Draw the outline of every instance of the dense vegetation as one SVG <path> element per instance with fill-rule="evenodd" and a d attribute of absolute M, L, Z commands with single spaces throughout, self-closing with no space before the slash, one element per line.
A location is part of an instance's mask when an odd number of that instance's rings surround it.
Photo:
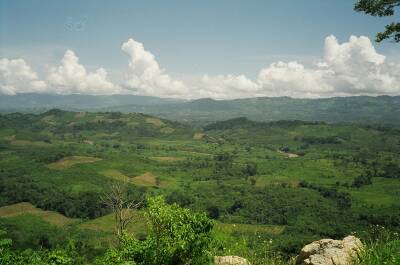
<path fill-rule="evenodd" d="M 161 250 L 167 264 L 187 264 L 200 264 L 213 255 L 236 255 L 248 257 L 252 264 L 268 264 L 267 260 L 275 259 L 277 263 L 296 254 L 305 243 L 324 237 L 340 238 L 353 232 L 362 233 L 377 225 L 384 226 L 391 233 L 399 232 L 400 226 L 400 129 L 395 126 L 328 124 L 323 122 L 281 121 L 261 123 L 239 118 L 215 123 L 199 128 L 142 114 L 126 114 L 106 112 L 72 112 L 53 110 L 38 115 L 13 113 L 0 116 L 0 226 L 14 242 L 4 241 L 10 254 L 32 248 L 40 260 L 55 254 L 67 257 L 80 256 L 79 262 L 102 262 L 102 259 L 129 260 L 141 264 L 164 264 L 151 254 Z M 136 212 L 135 222 L 128 227 L 127 235 L 120 241 L 115 239 L 111 212 L 100 198 L 114 182 L 127 184 L 129 199 L 139 201 L 162 194 L 167 204 L 158 199 L 151 199 Z M 192 223 L 180 231 L 174 223 Z M 195 259 L 187 253 L 197 253 Z"/>

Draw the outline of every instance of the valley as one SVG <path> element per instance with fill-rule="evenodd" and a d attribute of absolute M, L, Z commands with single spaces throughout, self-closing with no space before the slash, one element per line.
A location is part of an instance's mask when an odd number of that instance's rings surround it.
<path fill-rule="evenodd" d="M 110 211 L 100 198 L 114 182 L 127 185 L 129 197 L 138 202 L 147 197 L 162 195 L 168 203 L 174 203 L 197 212 L 204 212 L 216 222 L 213 231 L 222 248 L 216 248 L 216 254 L 233 254 L 254 257 L 268 249 L 289 258 L 297 253 L 304 244 L 323 237 L 340 238 L 351 233 L 362 235 L 376 224 L 397 232 L 400 226 L 400 129 L 394 125 L 379 126 L 302 121 L 255 122 L 242 117 L 213 123 L 200 127 L 137 113 L 124 114 L 117 112 L 73 112 L 54 109 L 40 114 L 22 114 L 16 113 L 0 115 L 0 215 L 0 225 L 6 229 L 16 248 L 51 248 L 64 244 L 71 238 L 81 246 L 79 250 L 87 260 L 91 260 L 116 243 L 113 228 L 113 218 Z M 136 210 L 134 220 L 127 229 L 137 238 L 145 238 L 148 230 L 143 213 L 145 207 Z"/>

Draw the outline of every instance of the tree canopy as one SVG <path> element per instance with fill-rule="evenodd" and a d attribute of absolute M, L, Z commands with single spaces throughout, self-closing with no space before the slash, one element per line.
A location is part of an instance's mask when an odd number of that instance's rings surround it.
<path fill-rule="evenodd" d="M 385 16 L 393 16 L 395 13 L 395 8 L 400 6 L 400 0 L 358 0 L 355 5 L 354 9 L 359 12 L 364 12 L 369 15 L 382 17 Z M 377 33 L 376 38 L 376 42 L 380 42 L 386 39 L 392 39 L 396 42 L 400 42 L 400 22 L 393 22 L 385 26 L 385 31 Z"/>

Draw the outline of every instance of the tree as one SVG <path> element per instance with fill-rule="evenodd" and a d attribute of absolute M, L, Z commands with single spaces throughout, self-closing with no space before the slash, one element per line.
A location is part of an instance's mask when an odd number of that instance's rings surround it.
<path fill-rule="evenodd" d="M 368 171 L 367 173 L 363 174 L 362 174 L 358 176 L 354 179 L 352 185 L 350 186 L 354 187 L 359 188 L 365 185 L 371 185 L 372 183 L 372 174 Z"/>
<path fill-rule="evenodd" d="M 205 213 L 196 213 L 186 208 L 182 208 L 176 204 L 167 205 L 162 197 L 154 197 L 147 200 L 147 207 L 145 215 L 148 224 L 149 232 L 145 240 L 139 241 L 131 235 L 125 232 L 122 233 L 119 247 L 115 249 L 110 249 L 98 264 L 112 264 L 131 265 L 135 264 L 142 265 L 200 265 L 211 264 L 211 254 L 210 250 L 213 239 L 212 231 L 214 222 L 207 217 Z"/>
<path fill-rule="evenodd" d="M 257 164 L 253 163 L 247 163 L 243 171 L 246 176 L 255 176 L 257 173 Z"/>
<path fill-rule="evenodd" d="M 125 185 L 119 183 L 115 183 L 111 185 L 111 186 L 109 191 L 105 193 L 102 199 L 105 204 L 111 209 L 114 215 L 115 223 L 115 230 L 119 239 L 122 236 L 123 232 L 127 227 L 133 220 L 135 216 L 133 211 L 138 208 L 141 204 L 141 202 L 137 203 L 133 201 L 128 199 L 127 193 L 127 189 Z"/>
<path fill-rule="evenodd" d="M 218 207 L 214 205 L 211 206 L 210 206 L 206 209 L 207 211 L 208 217 L 212 218 L 213 219 L 218 219 L 220 215 L 220 211 Z"/>
<path fill-rule="evenodd" d="M 354 9 L 359 12 L 364 12 L 369 15 L 382 17 L 385 16 L 393 16 L 395 12 L 395 8 L 400 6 L 400 0 L 358 0 L 355 5 Z M 377 33 L 376 37 L 376 41 L 379 42 L 386 39 L 392 39 L 396 42 L 400 42 L 400 22 L 393 22 L 385 26 L 385 31 Z"/>
<path fill-rule="evenodd" d="M 212 240 L 212 236 L 211 232 L 213 227 L 213 221 L 208 218 L 205 213 L 195 213 L 188 209 L 182 208 L 175 204 L 167 205 L 162 197 L 157 197 L 148 199 L 148 208 L 145 215 L 149 225 L 149 233 L 146 244 L 148 253 L 144 264 L 171 265 L 185 264 L 186 265 L 193 265 L 208 264 L 209 260 L 209 248 Z"/>

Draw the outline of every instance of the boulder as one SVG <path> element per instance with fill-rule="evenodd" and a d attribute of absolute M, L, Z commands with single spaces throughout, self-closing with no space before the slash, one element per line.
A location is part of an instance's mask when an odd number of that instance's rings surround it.
<path fill-rule="evenodd" d="M 215 256 L 214 259 L 214 264 L 217 265 L 250 265 L 250 262 L 249 262 L 244 258 L 237 256 Z"/>
<path fill-rule="evenodd" d="M 347 236 L 342 240 L 324 239 L 313 242 L 303 247 L 298 257 L 297 256 L 296 264 L 301 265 L 350 265 L 352 259 L 363 247 L 362 243 L 357 237 L 351 236 Z"/>

